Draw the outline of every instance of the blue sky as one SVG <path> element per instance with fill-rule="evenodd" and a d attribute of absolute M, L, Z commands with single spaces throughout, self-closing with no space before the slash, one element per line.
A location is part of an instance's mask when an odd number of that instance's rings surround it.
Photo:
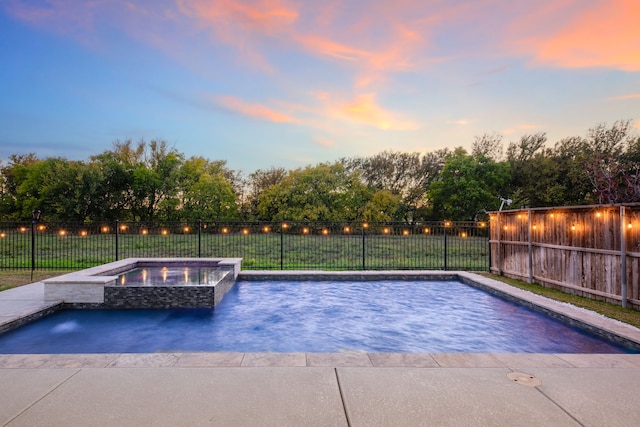
<path fill-rule="evenodd" d="M 276 165 L 289 169 L 345 157 L 370 155 L 386 150 L 420 152 L 459 146 L 470 148 L 476 135 L 502 133 L 506 144 L 525 134 L 547 132 L 550 145 L 567 136 L 585 136 L 589 127 L 629 119 L 640 129 L 640 3 L 636 0 L 539 0 L 534 2 L 506 0 L 340 0 L 243 0 L 3 0 L 0 6 L 0 158 L 6 162 L 9 155 L 33 152 L 42 158 L 54 156 L 83 160 L 109 149 L 116 140 L 164 139 L 184 155 L 226 160 L 231 168 L 247 172 Z"/>

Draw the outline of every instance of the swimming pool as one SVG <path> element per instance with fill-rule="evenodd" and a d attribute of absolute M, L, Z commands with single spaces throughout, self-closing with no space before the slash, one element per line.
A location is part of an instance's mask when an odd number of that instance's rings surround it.
<path fill-rule="evenodd" d="M 366 281 L 246 281 L 240 280 L 215 309 L 131 310 L 67 310 L 59 312 L 0 336 L 0 353 L 109 353 L 211 351 L 257 352 L 339 352 L 344 351 L 430 353 L 464 352 L 469 353 L 616 353 L 637 351 L 614 344 L 533 311 L 457 281 L 389 280 Z"/>

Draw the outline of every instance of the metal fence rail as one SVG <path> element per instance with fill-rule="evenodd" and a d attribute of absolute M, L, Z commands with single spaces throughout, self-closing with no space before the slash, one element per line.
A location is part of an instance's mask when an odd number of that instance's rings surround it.
<path fill-rule="evenodd" d="M 215 222 L 211 221 L 158 223 L 128 222 L 115 222 L 107 223 L 54 223 L 0 222 L 0 269 L 80 269 L 130 257 L 243 257 L 243 269 L 301 270 L 407 270 L 411 269 L 488 271 L 490 264 L 489 229 L 485 222 L 433 222 L 410 225 L 404 223 L 296 222 Z"/>

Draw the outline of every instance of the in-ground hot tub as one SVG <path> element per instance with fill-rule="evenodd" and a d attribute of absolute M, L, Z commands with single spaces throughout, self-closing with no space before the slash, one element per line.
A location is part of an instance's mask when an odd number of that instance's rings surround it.
<path fill-rule="evenodd" d="M 219 303 L 227 292 L 233 286 L 240 271 L 241 258 L 129 258 L 123 260 L 87 269 L 50 279 L 44 281 L 45 299 L 52 301 L 63 301 L 66 306 L 78 308 L 171 308 L 194 307 L 213 307 Z"/>

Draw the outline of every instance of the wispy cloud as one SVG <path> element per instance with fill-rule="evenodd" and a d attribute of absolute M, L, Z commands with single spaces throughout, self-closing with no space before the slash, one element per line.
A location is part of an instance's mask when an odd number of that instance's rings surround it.
<path fill-rule="evenodd" d="M 253 118 L 279 123 L 296 123 L 300 121 L 298 119 L 288 114 L 257 103 L 250 103 L 238 98 L 231 96 L 221 96 L 216 97 L 216 101 L 220 106 L 229 111 Z"/>
<path fill-rule="evenodd" d="M 540 126 L 533 124 L 520 124 L 509 128 L 503 129 L 501 133 L 505 135 L 511 135 L 518 132 L 527 131 L 531 131 L 539 128 Z"/>
<path fill-rule="evenodd" d="M 332 147 L 336 144 L 334 140 L 321 136 L 317 136 L 313 138 L 313 142 L 318 145 L 324 147 Z"/>
<path fill-rule="evenodd" d="M 608 100 L 613 101 L 625 100 L 636 99 L 640 99 L 640 93 L 636 93 L 632 94 L 616 96 L 608 98 Z"/>
<path fill-rule="evenodd" d="M 414 130 L 419 127 L 417 123 L 399 114 L 386 109 L 378 104 L 374 93 L 358 94 L 355 98 L 347 100 L 336 100 L 332 97 L 328 96 L 324 97 L 325 106 L 330 117 L 355 123 L 363 124 L 377 128 L 381 130 Z"/>

